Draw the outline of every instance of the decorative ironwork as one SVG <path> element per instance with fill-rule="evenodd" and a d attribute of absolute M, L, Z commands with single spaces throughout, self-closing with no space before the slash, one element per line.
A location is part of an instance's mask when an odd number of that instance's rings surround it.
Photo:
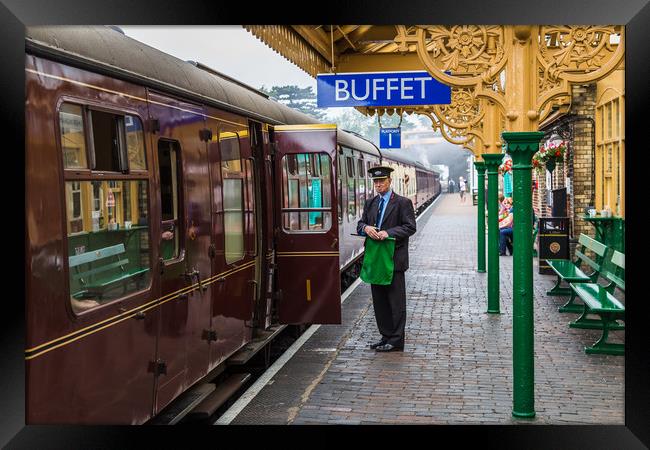
<path fill-rule="evenodd" d="M 622 26 L 543 26 L 539 28 L 538 50 L 538 60 L 551 80 L 564 79 L 575 82 L 592 81 L 602 76 L 606 76 L 618 63 L 624 50 L 624 36 Z"/>
<path fill-rule="evenodd" d="M 473 127 L 483 118 L 484 114 L 480 107 L 480 103 L 474 93 L 474 89 L 468 88 L 452 88 L 451 101 L 450 105 L 434 105 L 434 111 L 437 117 L 449 127 L 463 129 Z"/>

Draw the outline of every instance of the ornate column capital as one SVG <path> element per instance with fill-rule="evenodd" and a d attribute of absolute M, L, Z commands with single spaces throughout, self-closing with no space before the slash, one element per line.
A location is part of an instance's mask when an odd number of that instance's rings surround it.
<path fill-rule="evenodd" d="M 502 162 L 504 154 L 498 153 L 484 153 L 482 155 L 488 174 L 493 174 L 498 173 L 498 168 Z"/>
<path fill-rule="evenodd" d="M 533 155 L 539 150 L 539 144 L 544 135 L 544 132 L 503 132 L 502 137 L 507 146 L 507 153 L 513 158 L 513 169 L 524 168 L 533 168 L 531 163 Z"/>
<path fill-rule="evenodd" d="M 484 175 L 486 170 L 486 166 L 484 161 L 475 161 L 474 164 L 474 166 L 478 173 L 478 175 Z"/>

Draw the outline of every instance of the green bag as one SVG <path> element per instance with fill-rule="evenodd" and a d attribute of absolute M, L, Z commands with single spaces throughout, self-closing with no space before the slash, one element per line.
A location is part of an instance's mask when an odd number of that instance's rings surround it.
<path fill-rule="evenodd" d="M 395 248 L 395 238 L 389 237 L 383 240 L 374 240 L 370 238 L 366 238 L 365 245 L 365 251 L 362 269 L 359 277 L 365 282 L 370 284 L 385 285 L 390 285 L 392 282 L 394 267 L 393 257 Z"/>

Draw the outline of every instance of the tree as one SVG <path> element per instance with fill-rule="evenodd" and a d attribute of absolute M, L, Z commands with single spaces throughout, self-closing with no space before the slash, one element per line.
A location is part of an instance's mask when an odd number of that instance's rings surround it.
<path fill-rule="evenodd" d="M 279 102 L 291 108 L 304 113 L 318 120 L 323 120 L 325 116 L 324 110 L 316 107 L 316 95 L 313 91 L 311 86 L 305 88 L 301 88 L 296 85 L 285 85 L 283 86 L 273 86 L 267 90 L 263 85 L 259 90 Z"/>
<path fill-rule="evenodd" d="M 347 108 L 341 112 L 329 112 L 325 118 L 327 122 L 336 123 L 339 129 L 351 131 L 359 134 L 379 146 L 379 123 L 376 115 L 371 117 L 365 116 L 357 110 L 353 108 Z M 382 128 L 393 128 L 399 125 L 403 131 L 407 131 L 416 128 L 419 123 L 408 116 L 404 115 L 401 125 L 399 115 L 392 114 L 392 116 L 384 115 L 381 118 L 381 124 Z"/>

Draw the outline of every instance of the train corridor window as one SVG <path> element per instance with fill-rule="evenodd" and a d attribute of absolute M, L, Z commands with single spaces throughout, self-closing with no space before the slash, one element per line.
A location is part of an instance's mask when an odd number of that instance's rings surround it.
<path fill-rule="evenodd" d="M 83 312 L 148 287 L 150 279 L 149 232 L 147 212 L 148 180 L 90 180 L 88 181 L 65 181 L 65 189 L 67 221 L 68 267 L 71 304 L 75 313 Z M 130 221 L 125 219 L 125 204 L 128 200 L 129 204 Z"/>
<path fill-rule="evenodd" d="M 64 165 L 64 169 L 88 168 L 86 151 L 86 147 L 82 107 L 75 104 L 63 103 L 59 111 L 59 120 L 61 143 Z"/>
<path fill-rule="evenodd" d="M 179 178 L 181 172 L 180 159 L 180 146 L 177 141 L 163 140 L 158 141 L 158 158 L 160 182 L 161 224 L 161 233 L 160 256 L 166 261 L 175 259 L 180 256 L 181 225 L 180 216 L 182 196 L 180 192 L 181 184 Z"/>
<path fill-rule="evenodd" d="M 366 196 L 366 178 L 364 172 L 364 160 L 357 160 L 358 164 L 358 174 L 357 172 L 358 180 L 358 201 L 359 208 L 358 210 L 360 216 L 362 212 L 365 204 Z"/>
<path fill-rule="evenodd" d="M 370 161 L 368 161 L 365 173 L 366 178 L 367 194 L 367 199 L 369 199 L 374 196 L 374 185 L 371 178 L 370 177 L 370 170 L 373 165 Z"/>
<path fill-rule="evenodd" d="M 222 192 L 223 194 L 224 240 L 225 263 L 230 264 L 244 258 L 244 177 L 242 169 L 239 140 L 238 134 L 233 132 L 220 132 L 219 137 L 219 143 L 221 155 L 221 168 L 223 184 Z"/>
<path fill-rule="evenodd" d="M 127 150 L 129 166 L 130 171 L 147 169 L 146 165 L 144 141 L 144 135 L 142 123 L 138 117 L 127 115 L 124 118 Z"/>
<path fill-rule="evenodd" d="M 338 202 L 338 206 L 337 210 L 338 220 L 339 224 L 342 224 L 343 220 L 343 203 L 344 205 L 343 196 L 343 191 L 342 187 L 343 183 L 343 174 L 341 164 L 342 157 L 337 155 L 337 184 Z"/>
<path fill-rule="evenodd" d="M 348 195 L 347 212 L 348 222 L 355 221 L 357 212 L 356 201 L 357 193 L 355 175 L 354 161 L 352 157 L 346 157 L 347 179 L 347 189 Z"/>
<path fill-rule="evenodd" d="M 283 195 L 282 216 L 283 230 L 290 232 L 324 232 L 331 228 L 331 178 L 331 161 L 328 155 L 323 153 L 313 154 L 287 154 L 282 159 L 283 175 Z"/>

